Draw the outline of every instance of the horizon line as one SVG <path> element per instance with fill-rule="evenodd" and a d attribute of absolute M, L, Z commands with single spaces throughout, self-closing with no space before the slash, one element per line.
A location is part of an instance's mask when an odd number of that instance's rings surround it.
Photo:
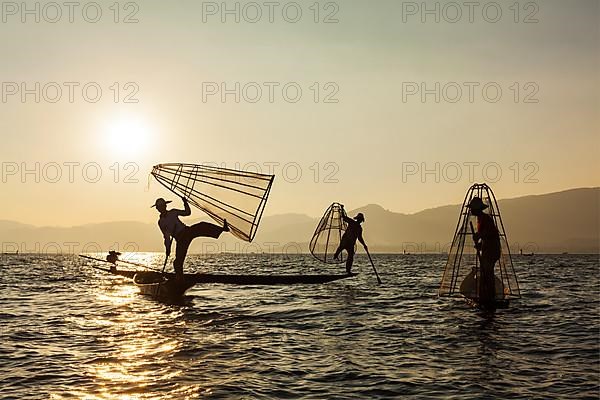
<path fill-rule="evenodd" d="M 116 223 L 132 223 L 151 224 L 150 222 L 135 220 L 119 220 L 99 222 L 83 223 L 76 225 L 35 225 L 14 220 L 4 219 L 0 219 L 0 222 L 10 222 L 36 228 L 57 228 L 64 229 L 75 228 L 90 225 L 100 225 Z M 542 196 L 570 192 L 568 191 L 583 190 L 599 190 L 600 186 L 584 186 L 565 189 L 557 191 L 535 194 L 527 194 L 515 197 L 503 198 L 497 198 L 498 202 L 503 201 L 519 199 L 530 197 Z M 416 215 L 423 212 L 445 207 L 459 206 L 463 203 L 445 204 L 427 208 L 411 213 L 399 212 L 384 208 L 384 207 L 377 203 L 368 203 L 368 204 L 352 209 L 351 212 L 370 206 L 377 206 L 389 212 L 409 216 Z M 320 215 L 314 216 L 302 213 L 286 212 L 288 213 L 270 214 L 266 214 L 262 217 L 273 217 L 289 215 L 299 215 L 311 218 L 320 218 Z"/>

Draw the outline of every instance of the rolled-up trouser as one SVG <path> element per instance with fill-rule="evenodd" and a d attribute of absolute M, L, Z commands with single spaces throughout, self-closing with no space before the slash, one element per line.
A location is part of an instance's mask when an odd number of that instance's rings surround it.
<path fill-rule="evenodd" d="M 176 256 L 173 264 L 175 272 L 177 275 L 183 274 L 183 264 L 192 240 L 198 237 L 205 237 L 218 238 L 223 231 L 222 227 L 206 222 L 201 222 L 188 227 L 187 227 L 175 236 L 176 244 Z"/>

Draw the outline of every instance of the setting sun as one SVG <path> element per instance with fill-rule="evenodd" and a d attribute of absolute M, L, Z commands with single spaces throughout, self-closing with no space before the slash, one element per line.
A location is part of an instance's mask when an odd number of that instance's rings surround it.
<path fill-rule="evenodd" d="M 138 115 L 125 114 L 121 115 L 114 119 L 107 125 L 105 133 L 102 137 L 106 139 L 105 145 L 109 147 L 110 151 L 119 155 L 129 156 L 138 155 L 142 155 L 152 147 L 154 140 L 154 136 L 152 126 L 145 119 Z"/>

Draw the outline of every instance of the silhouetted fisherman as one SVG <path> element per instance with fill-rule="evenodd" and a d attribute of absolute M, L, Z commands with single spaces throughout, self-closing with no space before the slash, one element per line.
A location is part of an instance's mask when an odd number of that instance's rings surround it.
<path fill-rule="evenodd" d="M 362 228 L 361 223 L 363 223 L 365 219 L 363 214 L 359 213 L 352 219 L 347 216 L 342 204 L 342 218 L 348 225 L 341 239 L 340 244 L 334 255 L 334 259 L 338 260 L 340 253 L 346 249 L 348 257 L 346 261 L 346 270 L 347 274 L 351 274 L 351 270 L 354 258 L 356 241 L 358 240 L 364 247 L 367 252 L 369 247 L 365 243 L 362 234 Z"/>
<path fill-rule="evenodd" d="M 480 262 L 480 273 L 478 279 L 478 283 L 479 301 L 482 306 L 490 308 L 495 308 L 495 282 L 494 267 L 496 262 L 500 259 L 501 253 L 501 248 L 499 232 L 495 224 L 494 220 L 490 215 L 483 212 L 488 206 L 484 204 L 480 197 L 473 197 L 468 206 L 472 214 L 477 217 L 477 231 L 474 236 L 475 245 L 477 249 L 481 251 Z"/>
<path fill-rule="evenodd" d="M 171 252 L 172 239 L 176 240 L 176 256 L 173 264 L 177 279 L 183 279 L 183 265 L 190 245 L 193 239 L 200 237 L 204 237 L 219 238 L 222 232 L 229 232 L 229 226 L 225 219 L 222 227 L 206 222 L 202 222 L 189 226 L 180 221 L 179 216 L 188 216 L 192 214 L 187 199 L 181 197 L 184 205 L 184 210 L 174 209 L 167 210 L 167 205 L 172 201 L 166 201 L 162 198 L 158 198 L 152 207 L 156 207 L 160 215 L 158 222 L 159 227 L 164 237 L 164 242 L 167 260 Z"/>
<path fill-rule="evenodd" d="M 106 260 L 111 263 L 115 265 L 118 260 L 119 262 L 119 257 L 121 254 L 122 253 L 113 250 L 112 249 L 106 257 Z"/>

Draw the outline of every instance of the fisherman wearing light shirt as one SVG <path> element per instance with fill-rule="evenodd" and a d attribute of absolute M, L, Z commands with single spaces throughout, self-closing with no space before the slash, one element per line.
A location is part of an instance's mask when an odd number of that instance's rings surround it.
<path fill-rule="evenodd" d="M 177 279 L 183 279 L 183 266 L 186 255 L 192 240 L 198 237 L 206 237 L 219 238 L 222 232 L 229 232 L 229 226 L 225 219 L 222 227 L 206 222 L 202 222 L 189 226 L 180 221 L 179 217 L 192 215 L 187 199 L 181 197 L 184 205 L 184 210 L 174 209 L 167 210 L 167 204 L 172 203 L 162 198 L 158 198 L 152 207 L 156 207 L 160 215 L 158 222 L 159 227 L 164 237 L 164 242 L 167 260 L 171 252 L 172 239 L 176 240 L 176 256 L 173 264 Z"/>

